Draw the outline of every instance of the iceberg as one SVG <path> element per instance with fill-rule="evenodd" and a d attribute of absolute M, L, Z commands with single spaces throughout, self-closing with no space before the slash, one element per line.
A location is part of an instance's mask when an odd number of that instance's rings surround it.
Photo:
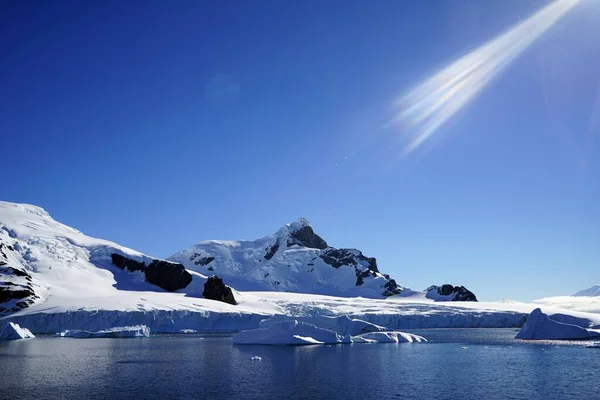
<path fill-rule="evenodd" d="M 325 316 L 316 316 L 292 317 L 297 321 L 310 324 L 320 328 L 330 330 L 335 332 L 342 336 L 353 336 L 371 332 L 376 332 L 385 331 L 387 328 L 375 324 L 358 319 L 353 319 L 345 315 L 335 317 Z M 267 328 L 279 322 L 289 320 L 290 316 L 280 315 L 273 315 L 273 316 L 260 322 L 259 327 L 262 328 Z"/>
<path fill-rule="evenodd" d="M 150 329 L 144 325 L 135 326 L 117 327 L 109 329 L 97 331 L 96 332 L 81 330 L 66 330 L 57 334 L 59 337 L 82 338 L 127 338 L 150 337 Z"/>
<path fill-rule="evenodd" d="M 379 343 L 421 342 L 426 340 L 421 336 L 400 332 L 386 332 L 385 328 L 359 320 L 353 320 L 346 316 L 336 317 L 325 317 L 321 316 L 301 318 L 297 319 L 278 315 L 261 322 L 259 329 L 244 330 L 233 337 L 234 344 L 294 345 L 326 344 Z M 306 321 L 310 321 L 320 325 L 315 325 Z M 359 332 L 353 336 L 351 332 Z M 325 326 L 332 328 L 326 330 Z"/>
<path fill-rule="evenodd" d="M 301 345 L 324 344 L 336 344 L 342 342 L 342 338 L 335 332 L 293 319 L 276 322 L 266 328 L 262 328 L 242 331 L 233 337 L 234 344 L 255 344 L 278 345 Z"/>
<path fill-rule="evenodd" d="M 371 332 L 351 337 L 351 343 L 403 343 L 424 342 L 428 341 L 424 337 L 417 335 L 401 332 Z"/>
<path fill-rule="evenodd" d="M 15 323 L 11 322 L 5 322 L 0 328 L 0 340 L 15 340 L 31 338 L 36 337 L 26 328 L 24 328 Z"/>
<path fill-rule="evenodd" d="M 588 339 L 596 337 L 600 337 L 600 331 L 586 328 L 578 325 L 556 321 L 562 317 L 559 314 L 556 318 L 548 315 L 542 312 L 540 308 L 536 308 L 529 315 L 526 322 L 516 336 L 515 339 L 532 340 L 567 340 Z M 576 322 L 576 319 L 571 320 Z"/>

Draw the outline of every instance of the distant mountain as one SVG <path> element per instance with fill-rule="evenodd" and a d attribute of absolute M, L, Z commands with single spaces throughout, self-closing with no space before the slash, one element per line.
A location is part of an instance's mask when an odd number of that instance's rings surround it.
<path fill-rule="evenodd" d="M 478 301 L 474 293 L 473 293 L 463 286 L 453 286 L 450 284 L 445 284 L 441 286 L 431 286 L 425 290 L 426 298 L 428 298 L 437 301 Z"/>
<path fill-rule="evenodd" d="M 301 218 L 294 222 L 283 226 L 274 234 L 252 241 L 220 241 L 214 240 L 201 242 L 168 258 L 168 260 L 184 265 L 187 269 L 206 275 L 217 275 L 234 288 L 243 291 L 275 291 L 309 293 L 339 296 L 387 297 L 401 292 L 404 288 L 388 275 L 380 272 L 375 258 L 364 256 L 361 251 L 354 249 L 337 249 L 329 246 L 325 240 L 315 233 L 308 220 Z"/>
<path fill-rule="evenodd" d="M 583 296 L 600 296 L 600 285 L 595 285 L 589 288 L 578 292 L 573 295 L 578 297 Z"/>

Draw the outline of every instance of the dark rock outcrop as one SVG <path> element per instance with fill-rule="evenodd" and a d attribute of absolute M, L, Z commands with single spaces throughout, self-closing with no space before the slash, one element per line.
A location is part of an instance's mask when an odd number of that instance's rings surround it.
<path fill-rule="evenodd" d="M 140 271 L 145 271 L 146 267 L 145 263 L 128 258 L 116 253 L 112 253 L 111 257 L 113 265 L 114 265 L 121 269 L 126 269 L 131 272 Z"/>
<path fill-rule="evenodd" d="M 383 285 L 383 290 L 382 295 L 387 297 L 388 296 L 396 295 L 401 293 L 402 292 L 402 288 L 398 285 L 394 279 L 390 279 L 389 276 L 386 276 L 386 279 L 388 279 L 387 283 Z"/>
<path fill-rule="evenodd" d="M 327 243 L 319 236 L 313 231 L 312 227 L 308 226 L 305 226 L 295 231 L 291 232 L 290 236 L 287 241 L 287 246 L 289 247 L 295 245 L 311 248 L 321 249 L 322 250 L 328 247 Z"/>
<path fill-rule="evenodd" d="M 33 287 L 31 275 L 25 271 L 19 269 L 6 266 L 6 261 L 0 267 L 0 315 L 2 315 L 18 311 L 34 303 L 39 297 L 35 292 Z M 18 283 L 17 277 L 25 278 L 26 283 Z"/>
<path fill-rule="evenodd" d="M 361 260 L 367 262 L 368 269 L 374 272 L 379 272 L 377 265 L 376 259 L 372 257 L 366 257 L 358 250 L 329 248 L 318 256 L 325 262 L 335 268 L 338 268 L 345 265 L 357 266 Z"/>
<path fill-rule="evenodd" d="M 201 254 L 195 253 L 190 257 L 190 261 L 193 261 L 195 265 L 204 266 L 208 265 L 211 262 L 216 258 L 214 257 L 209 256 L 201 257 Z"/>
<path fill-rule="evenodd" d="M 449 301 L 478 301 L 475 295 L 470 291 L 463 286 L 454 286 L 450 284 L 444 284 L 441 286 L 432 286 L 427 289 L 427 297 L 434 298 L 430 293 L 436 293 L 441 296 L 450 296 Z"/>
<path fill-rule="evenodd" d="M 208 299 L 219 301 L 234 305 L 238 305 L 237 304 L 232 291 L 231 288 L 224 284 L 222 279 L 217 276 L 210 276 L 207 280 L 204 286 L 203 296 Z"/>
<path fill-rule="evenodd" d="M 372 275 L 372 273 L 370 270 L 366 270 L 362 271 L 356 270 L 357 279 L 356 284 L 356 286 L 359 286 L 363 284 L 364 283 L 364 279 Z"/>
<path fill-rule="evenodd" d="M 267 260 L 270 260 L 275 254 L 279 249 L 279 242 L 276 242 L 276 243 L 268 247 L 267 247 L 265 256 L 263 257 Z"/>
<path fill-rule="evenodd" d="M 126 269 L 131 272 L 140 271 L 144 273 L 147 282 L 170 292 L 182 289 L 188 286 L 192 280 L 192 276 L 185 268 L 182 264 L 174 263 L 162 260 L 153 260 L 148 266 L 143 262 L 131 259 L 114 252 L 111 256 L 113 265 L 121 269 Z"/>
<path fill-rule="evenodd" d="M 148 266 L 145 271 L 146 280 L 150 283 L 160 287 L 171 292 L 185 288 L 192 282 L 192 275 L 187 271 L 183 265 L 160 260 L 153 260 Z"/>

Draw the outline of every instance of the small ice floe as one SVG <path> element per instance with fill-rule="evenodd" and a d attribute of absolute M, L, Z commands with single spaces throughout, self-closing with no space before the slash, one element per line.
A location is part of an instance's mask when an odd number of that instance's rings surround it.
<path fill-rule="evenodd" d="M 259 356 L 252 356 L 251 359 L 253 361 L 260 361 L 263 359 Z"/>
<path fill-rule="evenodd" d="M 116 327 L 104 330 L 96 331 L 95 332 L 80 330 L 66 330 L 56 334 L 60 337 L 81 338 L 127 338 L 150 337 L 150 329 L 144 325 L 135 325 L 137 326 Z"/>
<path fill-rule="evenodd" d="M 465 350 L 469 348 L 470 347 L 465 346 L 461 346 L 461 349 Z"/>

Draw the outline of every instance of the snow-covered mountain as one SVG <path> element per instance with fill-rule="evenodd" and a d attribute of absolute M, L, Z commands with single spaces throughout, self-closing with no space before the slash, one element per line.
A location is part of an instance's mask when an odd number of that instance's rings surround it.
<path fill-rule="evenodd" d="M 191 296 L 201 296 L 206 277 L 194 272 L 187 271 L 182 265 L 153 258 L 115 243 L 87 236 L 77 230 L 53 220 L 47 212 L 37 206 L 0 202 L 0 315 L 11 313 L 38 303 L 42 303 L 49 297 L 61 298 L 66 303 L 81 297 L 107 299 L 119 291 L 153 291 L 163 292 L 184 291 Z"/>
<path fill-rule="evenodd" d="M 276 234 L 251 242 L 205 242 L 175 256 L 170 261 L 158 259 L 106 240 L 93 238 L 56 221 L 43 209 L 30 205 L 0 202 L 0 323 L 14 322 L 36 333 L 54 333 L 70 329 L 94 331 L 145 324 L 154 332 L 209 331 L 235 331 L 258 328 L 260 321 L 271 315 L 306 317 L 320 315 L 339 316 L 348 315 L 392 329 L 460 327 L 517 327 L 525 314 L 533 309 L 528 305 L 515 307 L 502 304 L 466 302 L 435 301 L 427 297 L 425 292 L 414 292 L 396 284 L 394 280 L 379 272 L 376 260 L 365 256 L 356 249 L 333 249 L 302 219 L 281 228 Z M 249 291 L 237 291 L 236 284 Z"/>
<path fill-rule="evenodd" d="M 600 296 L 600 285 L 595 285 L 591 287 L 578 292 L 572 295 L 577 297 L 584 296 Z"/>
<path fill-rule="evenodd" d="M 167 260 L 184 265 L 187 269 L 206 275 L 214 274 L 222 278 L 229 285 L 241 291 L 277 291 L 322 294 L 338 296 L 357 296 L 379 298 L 399 294 L 403 288 L 387 275 L 380 272 L 375 258 L 364 256 L 361 251 L 354 249 L 337 249 L 329 246 L 320 236 L 315 233 L 308 220 L 301 218 L 293 223 L 281 227 L 276 233 L 254 241 L 205 241 L 173 255 Z"/>

